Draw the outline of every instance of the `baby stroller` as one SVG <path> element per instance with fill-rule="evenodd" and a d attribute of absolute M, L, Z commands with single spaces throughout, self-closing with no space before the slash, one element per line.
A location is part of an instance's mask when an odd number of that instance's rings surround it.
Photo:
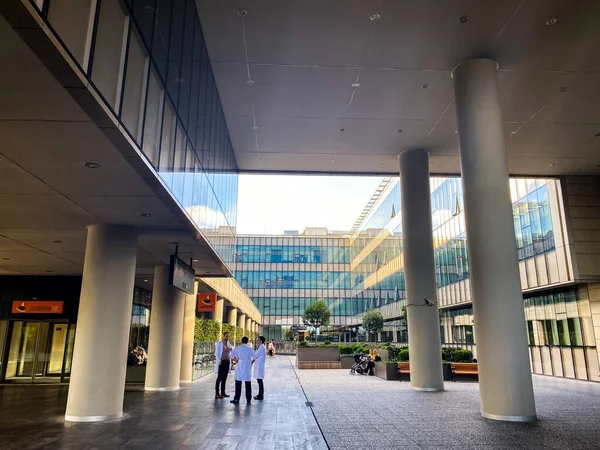
<path fill-rule="evenodd" d="M 359 354 L 355 354 L 354 357 L 355 363 L 351 368 L 349 373 L 353 375 L 357 373 L 359 374 L 366 375 L 368 371 L 367 365 L 368 363 L 366 356 Z"/>

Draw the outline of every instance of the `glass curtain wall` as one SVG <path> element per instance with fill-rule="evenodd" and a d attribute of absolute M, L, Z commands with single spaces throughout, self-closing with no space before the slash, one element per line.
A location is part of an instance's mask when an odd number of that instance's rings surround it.
<path fill-rule="evenodd" d="M 41 0 L 33 3 L 42 17 L 87 78 L 92 86 L 126 131 L 170 192 L 228 265 L 232 266 L 234 253 L 238 181 L 238 170 L 226 123 L 207 52 L 194 0 Z"/>

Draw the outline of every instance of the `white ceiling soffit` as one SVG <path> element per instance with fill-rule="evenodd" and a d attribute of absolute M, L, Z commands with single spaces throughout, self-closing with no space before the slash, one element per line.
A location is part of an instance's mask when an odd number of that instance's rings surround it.
<path fill-rule="evenodd" d="M 431 150 L 433 173 L 460 173 L 451 69 L 457 64 L 472 57 L 491 57 L 500 63 L 499 81 L 510 172 L 523 175 L 600 174 L 600 29 L 600 3 L 596 0 L 525 0 L 430 0 L 410 1 L 386 0 L 255 0 L 243 3 L 232 0 L 196 0 L 208 48 L 240 171 L 364 173 L 396 173 L 398 152 L 417 147 Z"/>
<path fill-rule="evenodd" d="M 180 209 L 148 171 L 145 177 L 140 174 L 142 162 L 139 156 L 126 159 L 5 20 L 0 15 L 0 61 L 8 62 L 0 72 L 0 274 L 67 275 L 81 275 L 83 266 L 86 240 L 86 226 L 94 224 L 114 224 L 134 226 L 140 229 L 137 270 L 142 280 L 153 273 L 154 266 L 168 263 L 178 241 L 180 257 L 187 262 L 192 258 L 198 275 L 224 274 L 223 264 Z M 83 165 L 88 162 L 100 163 L 101 169 L 88 169 Z"/>

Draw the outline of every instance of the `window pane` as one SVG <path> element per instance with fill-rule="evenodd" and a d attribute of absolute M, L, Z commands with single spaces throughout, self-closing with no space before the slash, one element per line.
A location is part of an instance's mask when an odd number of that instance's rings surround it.
<path fill-rule="evenodd" d="M 132 31 L 130 37 L 129 49 L 126 73 L 126 80 L 124 88 L 124 97 L 121 114 L 121 120 L 134 139 L 139 143 L 141 135 L 142 113 L 148 62 L 148 59 L 136 32 Z"/>
<path fill-rule="evenodd" d="M 164 92 L 160 83 L 154 71 L 150 72 L 149 81 L 144 128 L 143 151 L 150 161 L 155 169 L 158 169 L 159 165 L 160 135 L 162 112 L 163 106 Z"/>

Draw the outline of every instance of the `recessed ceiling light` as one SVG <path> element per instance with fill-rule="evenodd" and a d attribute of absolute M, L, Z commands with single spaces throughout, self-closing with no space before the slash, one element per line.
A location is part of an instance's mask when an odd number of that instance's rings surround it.
<path fill-rule="evenodd" d="M 237 10 L 237 14 L 241 17 L 243 17 L 247 15 L 248 14 L 247 10 L 246 10 L 242 8 L 241 8 Z"/>
<path fill-rule="evenodd" d="M 5 257 L 1 259 L 6 260 L 7 260 L 7 261 L 11 259 L 7 257 Z"/>
<path fill-rule="evenodd" d="M 60 240 L 54 240 L 53 243 L 60 244 L 64 242 Z"/>
<path fill-rule="evenodd" d="M 423 89 L 428 89 L 430 87 L 429 84 L 424 84 L 420 87 Z"/>
<path fill-rule="evenodd" d="M 553 167 L 557 164 L 554 163 L 550 163 L 550 165 L 548 165 L 548 168 Z"/>
<path fill-rule="evenodd" d="M 458 134 L 458 130 L 454 130 L 454 134 Z"/>
<path fill-rule="evenodd" d="M 100 164 L 92 162 L 88 162 L 84 164 L 84 167 L 91 169 L 97 169 L 102 167 Z"/>
<path fill-rule="evenodd" d="M 196 259 L 192 259 L 192 262 L 197 262 L 200 260 Z"/>
<path fill-rule="evenodd" d="M 567 86 L 564 86 L 560 87 L 559 91 L 562 93 L 567 91 L 568 89 L 568 87 Z"/>
<path fill-rule="evenodd" d="M 150 281 L 147 279 L 142 280 L 146 283 L 147 283 Z"/>
<path fill-rule="evenodd" d="M 144 7 L 144 11 L 147 13 L 154 13 L 155 9 L 152 5 L 147 5 Z"/>
<path fill-rule="evenodd" d="M 548 26 L 552 26 L 556 24 L 557 23 L 557 19 L 555 18 L 550 18 L 546 20 L 545 24 Z"/>
<path fill-rule="evenodd" d="M 377 13 L 375 14 L 374 14 L 370 16 L 370 20 L 373 21 L 373 22 L 381 19 L 381 15 Z"/>
<path fill-rule="evenodd" d="M 469 21 L 469 17 L 465 15 L 459 18 L 459 22 L 462 23 L 467 23 Z"/>
<path fill-rule="evenodd" d="M 143 213 L 142 212 L 141 217 L 146 218 L 150 218 L 151 216 L 151 214 L 147 213 Z"/>
<path fill-rule="evenodd" d="M 401 133 L 404 131 L 402 129 L 398 129 L 397 132 L 397 133 Z"/>
<path fill-rule="evenodd" d="M 356 82 L 357 83 L 353 83 L 351 86 L 352 88 L 356 88 L 360 87 L 360 83 Z"/>
<path fill-rule="evenodd" d="M 250 79 L 249 78 L 246 82 L 247 85 L 251 85 L 254 84 L 254 80 Z"/>
<path fill-rule="evenodd" d="M 345 131 L 345 128 L 339 128 L 341 129 L 338 131 L 343 132 Z"/>

